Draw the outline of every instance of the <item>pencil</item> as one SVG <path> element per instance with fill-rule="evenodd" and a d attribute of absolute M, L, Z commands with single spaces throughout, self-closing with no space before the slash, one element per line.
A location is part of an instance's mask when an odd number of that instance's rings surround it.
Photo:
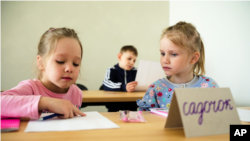
<path fill-rule="evenodd" d="M 53 118 L 57 116 L 64 116 L 61 114 L 54 113 L 56 114 L 51 114 L 51 115 L 39 118 L 38 121 L 41 121 Z"/>

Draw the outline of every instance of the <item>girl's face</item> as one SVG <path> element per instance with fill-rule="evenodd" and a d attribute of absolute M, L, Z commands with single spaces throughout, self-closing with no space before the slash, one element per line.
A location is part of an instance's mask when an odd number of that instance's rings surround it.
<path fill-rule="evenodd" d="M 54 52 L 50 57 L 47 62 L 43 72 L 43 76 L 42 80 L 41 80 L 44 86 L 51 91 L 57 93 L 65 93 L 71 85 L 75 83 L 78 77 L 79 71 L 80 71 L 81 57 L 81 49 L 80 45 L 77 40 L 71 38 L 67 38 L 65 37 L 58 40 L 55 51 Z"/>
<path fill-rule="evenodd" d="M 188 51 L 178 46 L 173 43 L 166 37 L 165 37 L 161 39 L 160 43 L 161 61 L 161 65 L 164 71 L 167 76 L 172 76 L 174 75 L 179 76 L 183 76 L 187 75 L 191 72 L 192 74 L 192 66 L 194 66 L 190 63 L 191 59 L 188 54 Z"/>

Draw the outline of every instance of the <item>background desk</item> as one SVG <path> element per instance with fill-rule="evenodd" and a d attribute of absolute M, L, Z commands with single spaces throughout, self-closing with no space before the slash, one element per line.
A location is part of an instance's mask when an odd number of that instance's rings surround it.
<path fill-rule="evenodd" d="M 83 95 L 82 102 L 82 107 L 87 106 L 93 105 L 91 106 L 98 105 L 104 105 L 110 102 L 134 102 L 139 99 L 142 99 L 145 94 L 145 92 L 123 92 L 107 91 L 99 90 L 95 91 L 91 90 L 86 90 L 88 91 L 82 91 Z"/>
<path fill-rule="evenodd" d="M 119 92 L 107 91 L 99 90 L 95 91 L 89 90 L 91 91 L 87 90 L 89 91 L 82 91 L 83 95 L 82 102 L 89 102 L 87 103 L 96 102 L 127 102 L 136 101 L 137 99 L 141 99 L 145 94 L 145 92 Z"/>
<path fill-rule="evenodd" d="M 147 112 L 143 112 L 143 116 L 147 121 L 147 123 L 125 123 L 118 120 L 118 113 L 100 113 L 121 127 L 118 129 L 90 130 L 71 131 L 59 132 L 45 132 L 23 133 L 26 127 L 28 122 L 27 120 L 21 122 L 19 131 L 17 132 L 1 133 L 1 137 L 2 141 L 51 141 L 49 140 L 56 141 L 83 141 L 87 140 L 96 141 L 108 141 L 112 140 L 117 141 L 123 140 L 122 141 L 164 141 L 229 141 L 229 134 L 218 135 L 189 138 L 185 138 L 184 129 L 164 129 L 165 121 L 166 123 L 166 118 L 164 117 Z M 242 122 L 242 124 L 250 124 L 246 122 Z"/>

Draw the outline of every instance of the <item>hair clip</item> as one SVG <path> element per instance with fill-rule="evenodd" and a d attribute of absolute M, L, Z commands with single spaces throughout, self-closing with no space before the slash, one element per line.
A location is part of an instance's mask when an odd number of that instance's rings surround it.
<path fill-rule="evenodd" d="M 54 30 L 58 28 L 53 28 L 48 31 L 50 32 Z"/>

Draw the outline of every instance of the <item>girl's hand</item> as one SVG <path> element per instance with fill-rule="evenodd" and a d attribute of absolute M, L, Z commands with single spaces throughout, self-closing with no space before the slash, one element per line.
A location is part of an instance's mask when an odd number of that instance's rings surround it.
<path fill-rule="evenodd" d="M 41 97 L 38 105 L 38 109 L 39 111 L 44 110 L 49 110 L 51 112 L 59 114 L 63 114 L 63 116 L 58 116 L 58 118 L 62 118 L 64 119 L 71 118 L 75 116 L 81 115 L 82 116 L 86 116 L 86 114 L 85 114 L 72 104 L 70 101 L 61 99 L 46 97 Z"/>
<path fill-rule="evenodd" d="M 137 81 L 131 81 L 133 82 L 129 82 L 126 86 L 126 88 L 127 92 L 131 92 L 135 90 L 135 86 L 137 85 Z"/>

